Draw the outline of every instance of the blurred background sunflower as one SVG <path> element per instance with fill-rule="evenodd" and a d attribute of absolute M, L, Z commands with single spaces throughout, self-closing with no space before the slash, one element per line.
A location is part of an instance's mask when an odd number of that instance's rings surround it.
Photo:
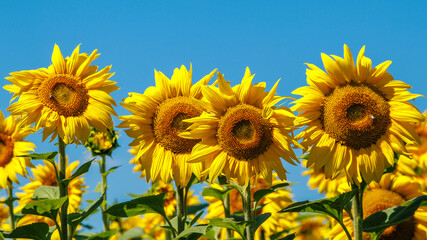
<path fill-rule="evenodd" d="M 28 152 L 33 151 L 36 146 L 32 143 L 23 139 L 33 132 L 33 129 L 24 125 L 20 118 L 12 116 L 5 118 L 2 112 L 0 110 L 0 189 L 6 189 L 10 185 L 9 181 L 19 183 L 17 176 L 17 174 L 24 176 L 27 174 L 27 166 L 33 167 L 29 157 L 19 157 L 28 154 Z"/>
<path fill-rule="evenodd" d="M 297 226 L 295 220 L 297 214 L 291 213 L 277 213 L 281 210 L 292 203 L 292 195 L 289 188 L 283 188 L 266 196 L 259 201 L 258 205 L 263 207 L 259 210 L 255 211 L 256 216 L 267 213 L 272 214 L 257 230 L 254 235 L 255 239 L 268 239 L 272 234 L 292 229 Z M 225 216 L 225 210 L 222 201 L 214 197 L 208 196 L 204 196 L 204 198 L 209 204 L 207 210 L 207 214 L 203 219 L 224 218 Z M 230 215 L 235 215 L 242 214 L 243 208 L 241 195 L 235 188 L 229 192 L 230 206 Z M 268 189 L 269 185 L 262 177 L 258 177 L 255 181 L 255 175 L 251 180 L 256 182 L 255 184 L 251 189 L 252 196 L 251 197 L 254 202 L 253 195 L 256 191 L 263 189 Z M 275 185 L 285 182 L 278 179 L 277 174 L 273 174 L 273 180 L 272 184 Z M 226 230 L 224 227 L 219 233 L 219 239 L 226 239 Z M 222 186 L 214 182 L 210 187 L 221 190 L 223 190 Z M 240 237 L 236 232 L 234 237 Z"/>
<path fill-rule="evenodd" d="M 44 160 L 44 165 L 39 165 L 32 169 L 31 168 L 34 178 L 30 177 L 31 182 L 27 184 L 20 188 L 23 192 L 17 192 L 16 194 L 19 198 L 18 205 L 15 209 L 16 213 L 20 211 L 29 203 L 33 201 L 33 195 L 36 189 L 41 186 L 57 186 L 56 174 L 55 173 L 56 171 L 52 164 Z M 84 178 L 80 176 L 71 180 L 68 186 L 68 196 L 69 202 L 68 209 L 68 213 L 72 213 L 77 212 L 79 208 L 82 201 L 82 196 L 85 191 L 87 187 L 84 183 Z M 18 221 L 18 226 L 30 224 L 36 222 L 46 222 L 49 226 L 53 226 L 56 224 L 50 219 L 45 217 L 27 214 Z M 79 161 L 75 161 L 67 166 L 66 173 L 66 178 L 71 177 L 72 173 L 79 166 Z"/>
<path fill-rule="evenodd" d="M 419 196 L 423 195 L 421 185 L 416 181 L 407 176 L 397 175 L 394 173 L 386 173 L 381 179 L 380 183 L 372 182 L 365 191 L 363 197 L 363 217 L 365 218 L 376 212 L 381 211 L 394 206 L 399 206 L 406 201 Z M 413 217 L 397 225 L 387 228 L 379 239 L 412 240 L 421 240 L 426 238 L 427 234 L 427 230 L 426 226 L 427 222 L 427 207 L 422 206 L 418 208 Z M 329 236 L 332 240 L 348 239 L 343 229 L 338 223 L 334 222 L 333 229 L 330 231 Z M 353 224 L 348 214 L 345 211 L 343 221 L 346 227 L 352 236 L 354 236 Z M 368 234 L 364 232 L 363 239 L 370 239 Z M 343 191 L 348 191 L 351 189 L 349 188 Z"/>

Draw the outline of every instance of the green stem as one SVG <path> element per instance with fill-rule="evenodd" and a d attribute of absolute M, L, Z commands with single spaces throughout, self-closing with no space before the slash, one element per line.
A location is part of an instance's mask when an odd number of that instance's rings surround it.
<path fill-rule="evenodd" d="M 164 219 L 171 229 L 170 231 L 172 234 L 174 239 L 176 236 L 176 234 L 174 230 L 172 229 L 174 229 L 172 224 L 166 215 L 165 217 L 164 215 Z"/>
<path fill-rule="evenodd" d="M 354 218 L 353 222 L 354 230 L 354 234 L 355 240 L 361 240 L 363 239 L 362 232 L 363 212 L 362 199 L 363 190 L 357 186 L 353 184 L 352 188 L 357 190 L 355 195 L 354 195 L 352 204 L 353 210 L 353 214 Z"/>
<path fill-rule="evenodd" d="M 249 221 L 253 220 L 252 217 L 251 210 L 252 212 L 251 195 L 251 187 L 250 182 L 243 193 L 243 199 L 244 215 L 245 221 Z M 254 239 L 253 224 L 248 224 L 246 227 L 246 236 L 248 240 L 252 240 Z"/>
<path fill-rule="evenodd" d="M 60 197 L 63 197 L 68 196 L 68 184 L 62 181 L 67 178 L 66 177 L 66 165 L 67 165 L 66 161 L 65 148 L 66 146 L 63 140 L 58 135 L 59 155 L 59 179 L 58 183 L 60 195 Z M 68 204 L 68 198 L 61 208 L 60 215 L 61 228 L 61 232 L 62 240 L 68 240 L 69 238 L 67 222 Z"/>
<path fill-rule="evenodd" d="M 11 180 L 8 177 L 8 181 L 9 183 L 7 188 L 8 198 L 7 205 L 9 209 L 9 215 L 11 224 L 11 228 L 12 232 L 14 230 L 16 226 L 15 223 L 14 206 L 13 188 Z M 15 238 L 12 239 L 15 240 Z"/>
<path fill-rule="evenodd" d="M 341 225 L 341 226 L 345 232 L 349 240 L 353 240 L 352 239 L 351 235 L 345 225 L 340 221 L 337 222 Z"/>
<path fill-rule="evenodd" d="M 12 183 L 8 179 L 10 186 L 7 187 L 8 199 L 9 200 L 7 205 L 8 205 L 11 224 L 11 229 L 14 230 L 16 226 L 15 225 L 15 220 L 14 209 L 13 211 L 14 206 L 13 201 L 14 203 L 13 194 L 13 190 Z"/>
<path fill-rule="evenodd" d="M 177 192 L 176 196 L 177 200 L 177 211 L 178 229 L 178 236 L 183 230 L 184 232 L 185 224 L 185 218 L 184 220 L 185 212 L 185 205 L 184 192 L 184 188 L 177 186 Z"/>
<path fill-rule="evenodd" d="M 100 156 L 102 157 L 100 165 L 101 180 L 101 184 L 103 189 L 104 195 L 103 203 L 101 206 L 102 214 L 102 218 L 104 226 L 104 230 L 107 231 L 111 230 L 110 229 L 108 220 L 107 215 L 105 212 L 107 209 L 107 175 L 105 174 L 106 172 L 106 158 L 104 154 Z"/>
<path fill-rule="evenodd" d="M 225 218 L 229 217 L 230 215 L 230 200 L 229 193 L 227 193 L 224 199 L 223 205 L 224 207 Z M 227 229 L 226 232 L 226 238 L 228 239 L 232 238 L 233 234 L 232 230 L 231 229 Z M 229 187 L 225 187 L 226 189 Z"/>

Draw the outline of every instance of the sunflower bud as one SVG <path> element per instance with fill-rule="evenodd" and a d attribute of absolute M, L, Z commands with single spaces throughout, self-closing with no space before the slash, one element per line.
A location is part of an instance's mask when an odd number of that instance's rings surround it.
<path fill-rule="evenodd" d="M 91 128 L 91 131 L 89 136 L 85 144 L 86 147 L 91 151 L 93 156 L 95 156 L 106 155 L 111 156 L 113 150 L 119 146 L 117 141 L 118 137 L 118 136 L 117 132 L 111 129 L 107 129 L 107 133 L 99 131 L 95 128 Z"/>

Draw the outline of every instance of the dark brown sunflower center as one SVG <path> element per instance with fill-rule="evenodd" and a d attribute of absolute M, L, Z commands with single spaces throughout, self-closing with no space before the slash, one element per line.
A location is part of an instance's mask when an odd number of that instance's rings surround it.
<path fill-rule="evenodd" d="M 220 119 L 218 131 L 217 135 L 218 141 L 222 148 L 230 155 L 239 160 L 248 160 L 256 158 L 261 154 L 265 152 L 272 143 L 272 128 L 270 123 L 262 117 L 262 113 L 261 109 L 245 104 L 241 104 L 234 107 L 229 108 L 224 116 Z"/>
<path fill-rule="evenodd" d="M 383 189 L 373 189 L 365 192 L 363 198 L 363 214 L 364 218 L 365 218 L 376 212 L 384 210 L 388 208 L 401 205 L 405 200 L 402 196 L 395 192 Z M 387 228 L 384 232 L 380 238 L 380 240 L 410 240 L 413 238 L 415 230 L 415 221 L 413 217 L 397 225 Z"/>
<path fill-rule="evenodd" d="M 325 98 L 323 107 L 321 120 L 325 131 L 333 137 L 337 142 L 357 150 L 362 148 L 366 148 L 377 142 L 387 131 L 391 122 L 390 117 L 390 108 L 386 99 L 380 94 L 367 85 L 361 84 L 354 84 L 353 83 L 337 88 L 329 95 Z"/>
<path fill-rule="evenodd" d="M 12 160 L 13 156 L 13 152 L 14 146 L 13 141 L 12 141 L 10 136 L 5 134 L 0 133 L 0 167 L 4 167 L 5 166 Z"/>
<path fill-rule="evenodd" d="M 156 140 L 165 148 L 177 154 L 184 153 L 190 153 L 194 145 L 201 140 L 187 139 L 179 137 L 178 134 L 182 132 L 191 125 L 182 121 L 189 118 L 198 117 L 203 112 L 203 108 L 201 107 L 189 97 L 176 97 L 163 101 L 157 108 L 155 113 L 153 129 Z"/>
<path fill-rule="evenodd" d="M 55 111 L 60 115 L 67 117 L 74 116 L 79 116 L 83 114 L 87 108 L 89 100 L 88 92 L 84 84 L 79 82 L 75 77 L 69 75 L 63 74 L 59 74 L 49 77 L 47 80 L 43 81 L 39 88 L 37 90 L 39 98 L 44 105 Z"/>

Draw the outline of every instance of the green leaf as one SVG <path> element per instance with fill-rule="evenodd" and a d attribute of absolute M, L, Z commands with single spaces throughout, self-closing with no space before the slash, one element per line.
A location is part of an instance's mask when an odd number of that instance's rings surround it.
<path fill-rule="evenodd" d="M 291 233 L 293 234 L 290 234 L 283 238 L 277 239 L 280 240 L 291 240 L 295 239 L 296 236 L 295 233 Z"/>
<path fill-rule="evenodd" d="M 49 162 L 54 167 L 56 174 L 57 177 L 58 175 L 58 173 L 57 166 L 54 160 L 58 153 L 59 152 L 50 152 L 48 153 L 41 153 L 43 154 L 34 153 L 26 155 L 22 155 L 21 157 L 30 157 L 32 161 L 33 160 L 45 160 Z"/>
<path fill-rule="evenodd" d="M 193 226 L 201 216 L 204 212 L 205 211 L 202 211 L 200 212 L 196 215 L 194 219 L 192 219 L 189 225 L 189 226 Z"/>
<path fill-rule="evenodd" d="M 227 218 L 221 219 L 223 218 L 218 218 L 210 219 L 209 221 L 209 225 L 211 226 L 215 226 L 230 229 L 236 232 L 245 240 L 247 239 L 244 234 L 246 226 L 249 224 L 253 224 L 255 222 L 253 221 L 236 221 L 234 218 L 230 217 L 231 218 Z"/>
<path fill-rule="evenodd" d="M 259 202 L 262 198 L 269 194 L 270 194 L 290 185 L 289 183 L 282 183 L 275 185 L 267 189 L 261 189 L 257 191 L 253 194 L 253 197 L 255 202 Z"/>
<path fill-rule="evenodd" d="M 283 230 L 279 232 L 275 233 L 271 235 L 270 234 L 270 239 L 272 240 L 276 240 L 284 234 L 289 232 L 289 229 L 284 229 L 286 230 Z M 296 235 L 294 234 L 293 234 L 294 236 Z"/>
<path fill-rule="evenodd" d="M 261 225 L 263 223 L 271 216 L 271 213 L 266 213 L 256 216 L 255 221 L 254 231 L 256 231 Z"/>
<path fill-rule="evenodd" d="M 202 195 L 206 197 L 207 196 L 215 197 L 223 202 L 226 196 L 229 192 L 233 190 L 232 188 L 229 188 L 225 190 L 221 190 L 213 188 L 207 187 L 208 188 L 204 188 L 202 192 Z"/>
<path fill-rule="evenodd" d="M 121 166 L 116 166 L 111 168 L 106 172 L 101 175 L 104 176 L 105 176 L 105 177 L 109 175 L 109 174 L 113 172 L 118 168 Z"/>
<path fill-rule="evenodd" d="M 186 229 L 174 239 L 177 240 L 182 239 L 191 240 L 195 239 L 194 240 L 198 239 L 202 236 L 204 235 L 210 230 L 211 226 L 205 225 L 200 225 L 192 227 Z"/>
<path fill-rule="evenodd" d="M 342 223 L 343 211 L 348 203 L 356 193 L 357 189 L 350 192 L 344 193 L 338 196 L 331 198 L 326 199 L 322 199 L 315 201 L 311 202 L 307 201 L 297 202 L 290 205 L 278 212 L 307 212 L 320 213 L 328 215 Z"/>
<path fill-rule="evenodd" d="M 49 227 L 47 223 L 37 222 L 39 223 L 35 223 L 18 227 L 16 229 L 9 233 L 3 232 L 3 236 L 7 238 L 23 238 L 41 240 L 45 240 L 47 235 L 49 231 Z"/>
<path fill-rule="evenodd" d="M 94 190 L 94 192 L 96 192 L 102 194 L 103 194 L 103 190 L 104 191 L 102 186 L 102 182 L 98 182 Z"/>
<path fill-rule="evenodd" d="M 72 180 L 89 171 L 91 165 L 94 160 L 95 159 L 93 159 L 89 161 L 80 166 L 72 175 L 71 177 L 66 179 L 62 180 L 62 182 L 67 184 L 72 181 Z"/>
<path fill-rule="evenodd" d="M 165 217 L 166 217 L 164 210 L 165 196 L 166 193 L 162 193 L 158 195 L 153 195 L 145 196 L 125 202 L 114 205 L 108 208 L 106 211 L 107 214 L 117 217 L 130 217 L 147 213 L 158 213 Z"/>
<path fill-rule="evenodd" d="M 195 213 L 200 211 L 204 209 L 208 206 L 210 205 L 206 203 L 203 204 L 200 204 L 187 207 L 187 213 L 188 215 L 195 214 Z"/>
<path fill-rule="evenodd" d="M 1 230 L 0 233 L 0 240 L 4 240 L 3 232 Z"/>
<path fill-rule="evenodd" d="M 89 216 L 94 213 L 97 209 L 102 203 L 103 201 L 104 195 L 103 193 L 97 200 L 92 202 L 86 209 L 79 213 L 74 213 L 68 214 L 68 223 L 70 226 L 71 232 L 74 233 L 80 223 Z"/>
<path fill-rule="evenodd" d="M 55 159 L 55 158 L 58 153 L 59 152 L 49 152 L 47 153 L 40 153 L 42 154 L 37 153 L 33 153 L 26 155 L 22 155 L 19 157 L 29 157 L 33 160 L 51 160 Z"/>
<path fill-rule="evenodd" d="M 371 235 L 371 239 L 375 240 L 379 238 L 384 231 L 386 229 L 391 226 L 396 225 L 405 221 L 413 216 L 416 211 L 423 201 L 427 200 L 427 195 L 423 195 L 425 196 L 420 196 L 413 199 L 409 200 L 410 204 L 406 206 L 395 206 L 373 214 L 364 219 L 362 225 L 362 230 L 370 234 Z"/>
<path fill-rule="evenodd" d="M 200 182 L 194 174 L 193 173 L 186 187 L 186 191 L 188 191 L 194 184 L 199 183 L 200 183 Z"/>
<path fill-rule="evenodd" d="M 109 230 L 111 231 L 107 231 L 96 234 L 89 237 L 88 240 L 106 240 L 111 239 L 109 238 L 118 232 L 120 231 L 118 230 Z"/>
<path fill-rule="evenodd" d="M 25 214 L 30 214 L 48 217 L 49 218 L 55 221 L 59 210 L 64 203 L 68 200 L 68 196 L 64 196 L 64 197 L 57 199 L 47 199 L 35 201 L 29 203 L 22 209 L 22 213 Z"/>
<path fill-rule="evenodd" d="M 144 230 L 140 227 L 136 227 L 127 231 L 119 237 L 119 240 L 137 239 L 138 238 L 144 234 Z"/>
<path fill-rule="evenodd" d="M 41 186 L 36 188 L 33 195 L 33 199 L 37 200 L 40 199 L 58 199 L 60 198 L 59 189 L 58 187 L 50 186 Z"/>

